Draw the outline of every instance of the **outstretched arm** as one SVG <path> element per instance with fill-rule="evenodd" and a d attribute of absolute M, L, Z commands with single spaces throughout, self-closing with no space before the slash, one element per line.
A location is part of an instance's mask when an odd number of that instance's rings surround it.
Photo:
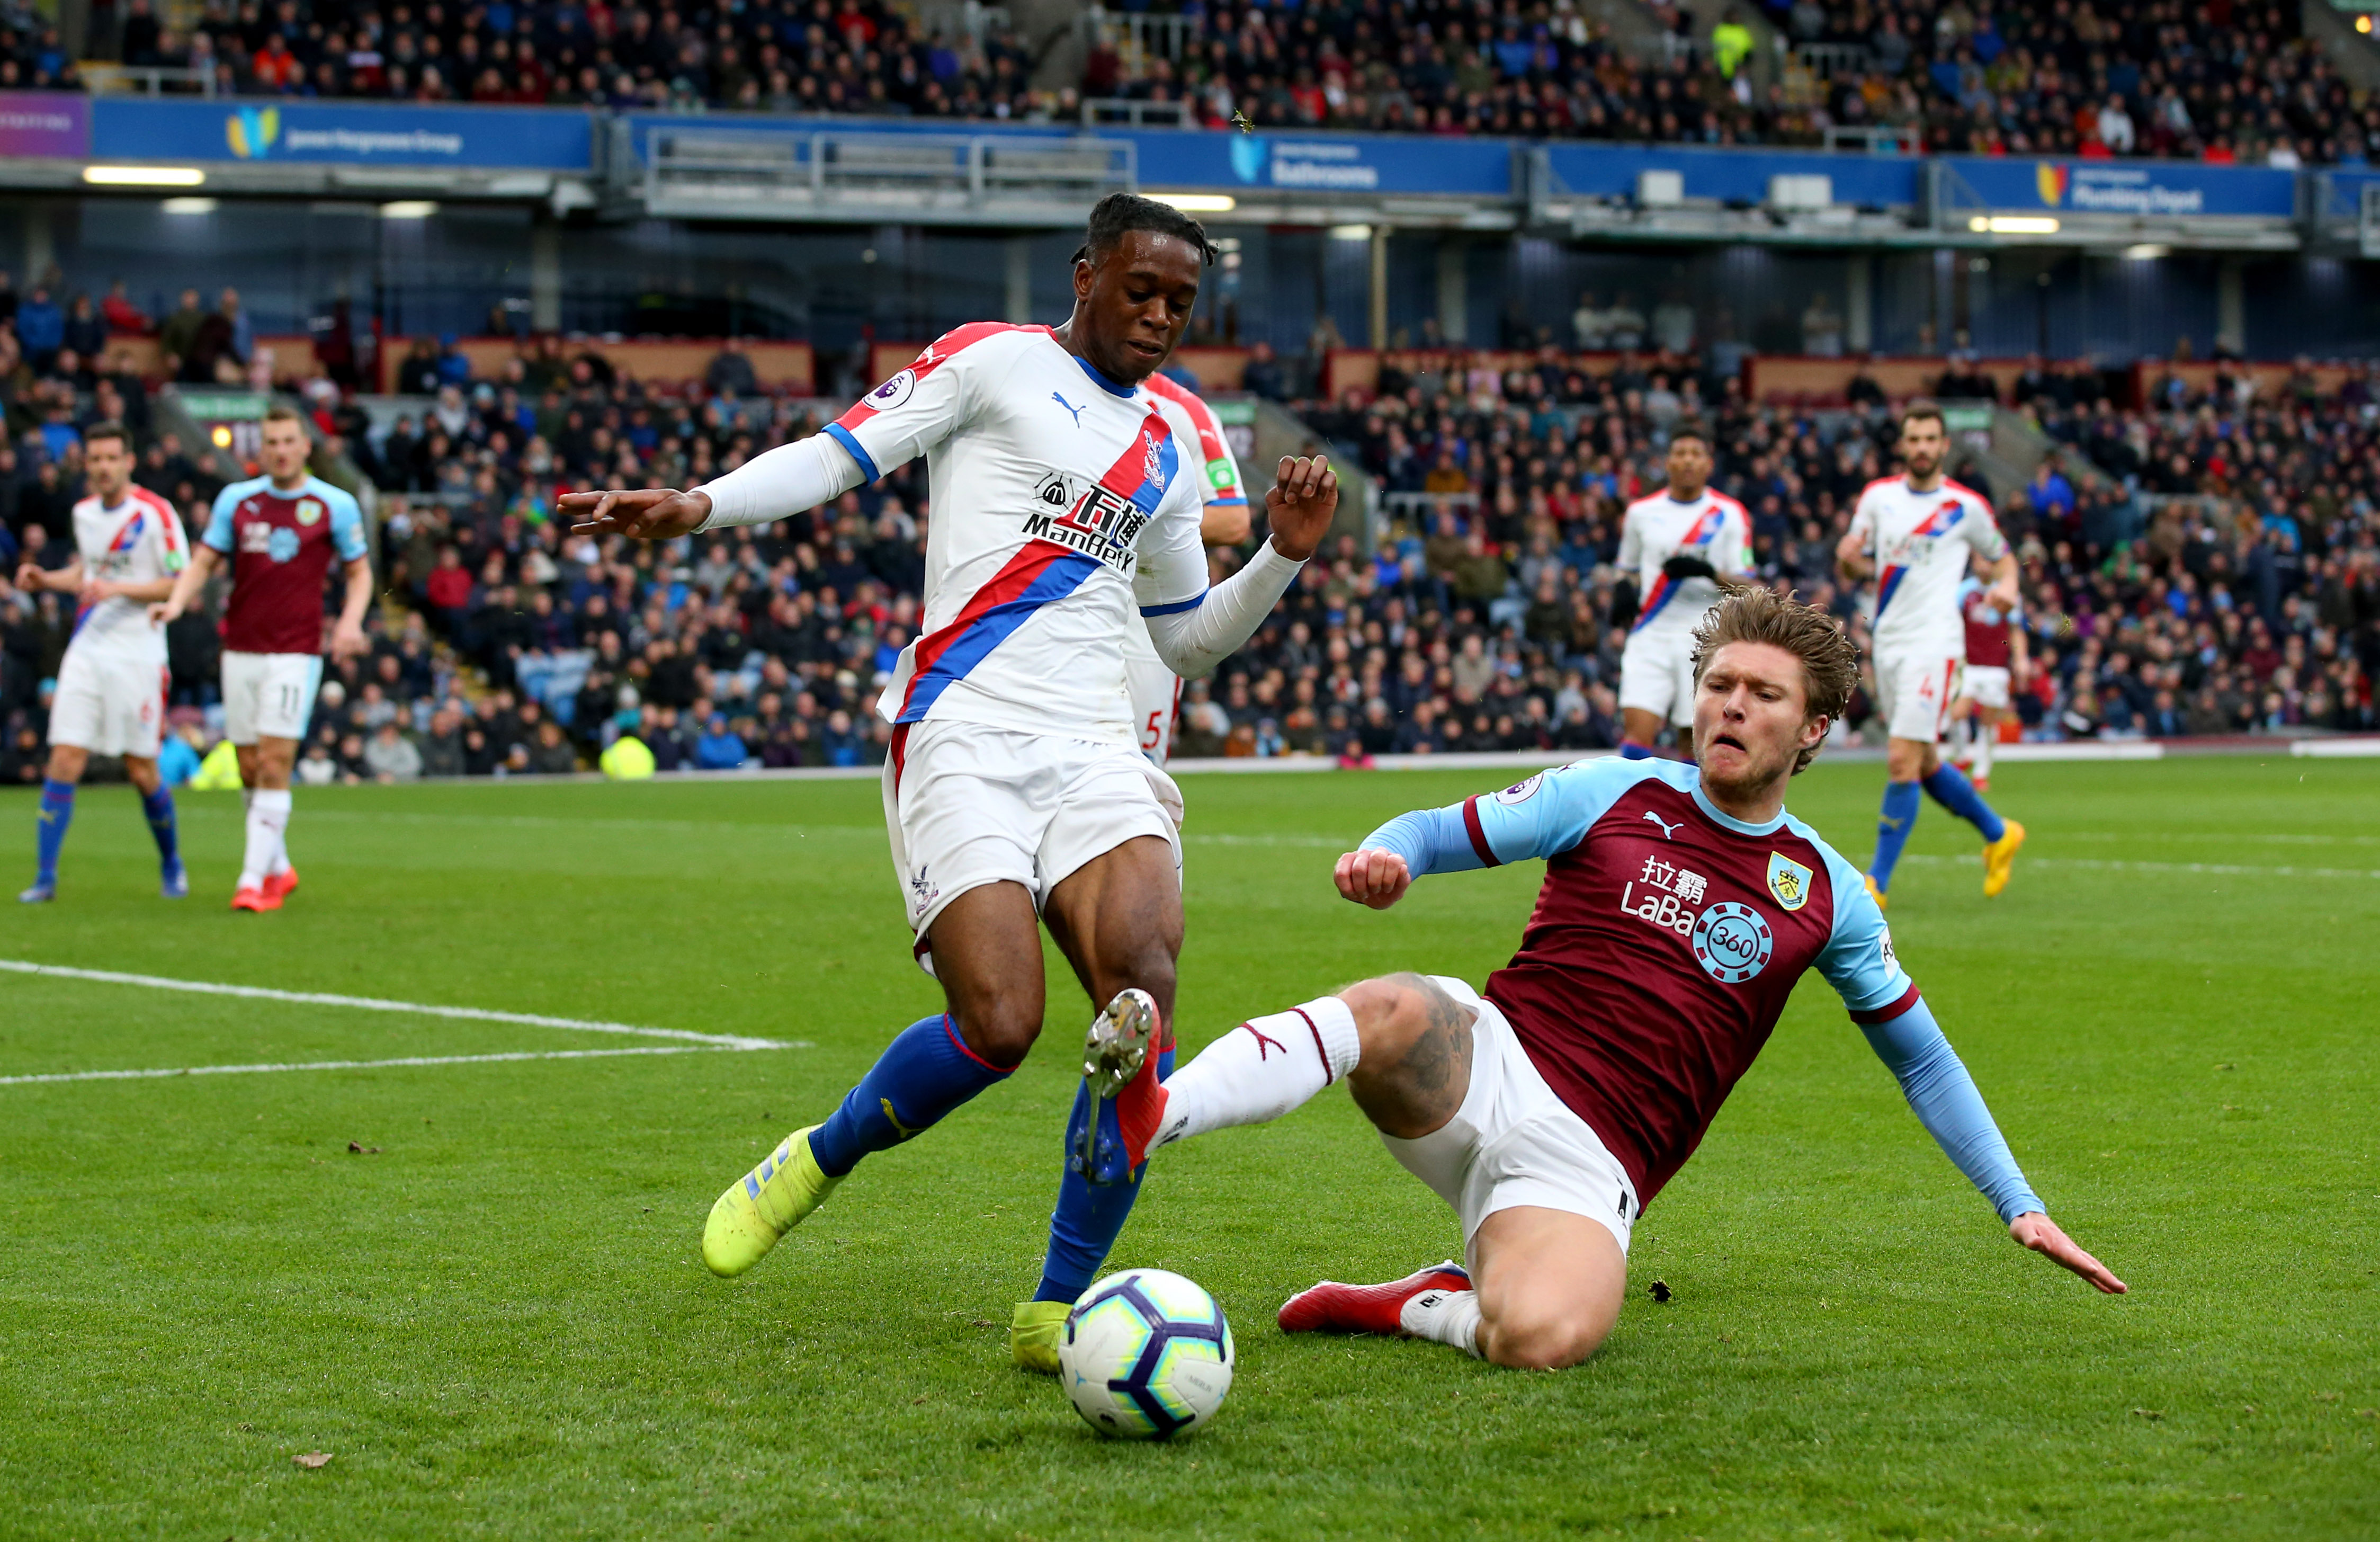
<path fill-rule="evenodd" d="M 1920 997 L 1904 1011 L 1888 1021 L 1861 1025 L 1874 1050 L 1897 1077 L 1911 1107 L 1949 1159 L 1992 1203 L 2018 1243 L 2045 1255 L 2107 1293 L 2125 1293 L 2127 1286 L 2095 1257 L 2075 1244 L 2046 1216 L 2045 1204 L 2032 1191 L 1967 1070 Z"/>
<path fill-rule="evenodd" d="M 1337 863 L 1333 877 L 1343 898 L 1380 910 L 1395 904 L 1414 879 L 1428 874 L 1464 871 L 1526 859 L 1548 857 L 1573 846 L 1627 787 L 1646 776 L 1645 763 L 1608 759 L 1578 762 L 1535 776 L 1496 793 L 1470 797 L 1460 804 L 1402 814 L 1377 830 Z"/>

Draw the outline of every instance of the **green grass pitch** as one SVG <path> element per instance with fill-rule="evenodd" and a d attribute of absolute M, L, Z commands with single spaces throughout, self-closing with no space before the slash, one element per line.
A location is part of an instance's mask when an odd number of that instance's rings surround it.
<path fill-rule="evenodd" d="M 940 1004 L 911 965 L 870 782 L 301 790 L 292 833 L 305 888 L 279 916 L 225 913 L 240 834 L 235 798 L 182 795 L 195 896 L 165 905 L 130 793 L 84 795 L 55 906 L 8 910 L 0 958 L 808 1041 L 807 1049 L 0 1086 L 0 1536 L 118 1538 L 1458 1536 L 1824 1537 L 2374 1537 L 2380 1526 L 2380 781 L 2369 764 L 2275 759 L 2003 767 L 1993 796 L 2034 833 L 2010 892 L 1984 902 L 1971 833 L 1929 805 L 1890 912 L 1898 944 L 2055 1215 L 2134 1287 L 2109 1300 L 2017 1247 L 1925 1136 L 1824 983 L 1813 977 L 1697 1155 L 1637 1230 L 1629 1306 L 1601 1355 L 1557 1376 L 1501 1373 L 1426 1342 L 1283 1339 L 1271 1313 L 1316 1278 L 1388 1279 L 1456 1248 L 1451 1217 L 1393 1164 L 1343 1097 L 1162 1155 L 1114 1262 L 1175 1268 L 1211 1288 L 1235 1321 L 1240 1378 L 1215 1425 L 1171 1448 L 1102 1443 L 1050 1384 L 1009 1368 L 1005 1319 L 1036 1278 L 1085 1002 L 1054 974 L 1049 1041 L 1019 1075 L 914 1144 L 873 1160 L 759 1269 L 726 1283 L 701 1269 L 698 1232 L 712 1197 L 781 1135 L 822 1114 L 893 1030 Z M 1366 974 L 1415 966 L 1479 979 L 1509 953 L 1538 880 L 1536 867 L 1431 880 L 1386 916 L 1333 898 L 1330 859 L 1385 816 L 1479 789 L 1489 774 L 1189 777 L 1188 918 L 1180 1027 L 1185 1053 L 1237 1023 Z M 0 972 L 0 1075 L 622 1047 L 586 1031 L 215 997 Z M 1794 785 L 1792 806 L 1858 860 L 1869 850 L 1880 767 L 1822 765 Z M 33 800 L 0 796 L 0 851 L 30 876 Z"/>

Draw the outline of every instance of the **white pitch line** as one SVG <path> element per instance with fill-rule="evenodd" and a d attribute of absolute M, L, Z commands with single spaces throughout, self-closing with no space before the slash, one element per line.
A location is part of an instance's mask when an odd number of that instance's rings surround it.
<path fill-rule="evenodd" d="M 503 1052 L 468 1055 L 407 1057 L 380 1060 L 192 1066 L 184 1068 L 107 1070 L 0 1076 L 0 1086 L 291 1072 L 439 1066 L 515 1062 L 741 1051 L 783 1047 L 768 1040 L 747 1040 L 737 1043 L 677 1046 L 650 1046 L 622 1049 Z"/>
<path fill-rule="evenodd" d="M 2380 880 L 2380 869 L 2359 869 L 2279 866 L 2060 858 L 2026 858 L 2021 865 L 2026 868 L 2049 868 L 2119 872 L 2134 872 L 2234 876 Z M 1980 866 L 1980 856 L 1903 855 L 1899 860 L 1928 865 Z"/>
<path fill-rule="evenodd" d="M 294 991 L 0 959 L 0 970 L 146 988 L 306 1004 L 502 1023 L 589 1032 L 674 1039 L 722 1049 L 761 1050 L 812 1047 L 806 1041 L 785 1041 L 537 1014 L 323 993 Z"/>

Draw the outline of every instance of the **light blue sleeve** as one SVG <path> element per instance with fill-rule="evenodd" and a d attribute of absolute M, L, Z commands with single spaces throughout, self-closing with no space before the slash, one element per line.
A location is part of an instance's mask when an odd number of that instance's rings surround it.
<path fill-rule="evenodd" d="M 209 519 L 200 538 L 203 544 L 220 553 L 230 554 L 233 545 L 233 515 L 249 483 L 233 483 L 221 490 L 212 504 Z"/>
<path fill-rule="evenodd" d="M 1894 1074 L 1911 1107 L 1953 1164 L 1990 1200 L 2003 1223 L 2029 1212 L 2046 1213 L 2046 1206 L 2033 1192 L 1971 1076 L 1921 998 L 1888 1022 L 1863 1024 L 1863 1030 L 1876 1053 Z"/>
<path fill-rule="evenodd" d="M 356 499 L 344 491 L 318 480 L 315 489 L 330 511 L 331 531 L 335 550 L 343 561 L 351 562 L 366 557 L 369 549 L 360 508 Z"/>
<path fill-rule="evenodd" d="M 1898 962 L 1884 916 L 1866 888 L 1864 874 L 1796 819 L 1788 823 L 1818 848 L 1827 862 L 1833 898 L 1834 928 L 1828 943 L 1815 961 L 1815 966 L 1838 991 L 1852 1016 L 1863 1022 L 1890 1014 L 1893 1009 L 1916 999 L 1916 987 Z"/>
<path fill-rule="evenodd" d="M 1457 805 L 1401 815 L 1365 839 L 1364 848 L 1393 851 L 1404 858 L 1412 876 L 1468 870 L 1527 859 L 1549 857 L 1576 844 L 1624 790 L 1647 775 L 1645 763 L 1601 758 L 1540 773 L 1498 792 L 1471 797 Z"/>

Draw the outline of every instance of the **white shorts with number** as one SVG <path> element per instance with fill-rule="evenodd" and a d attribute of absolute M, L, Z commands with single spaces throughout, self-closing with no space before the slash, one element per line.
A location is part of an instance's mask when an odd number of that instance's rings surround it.
<path fill-rule="evenodd" d="M 1875 662 L 1878 710 L 1890 737 L 1931 745 L 1940 742 L 1961 662 L 1956 656 L 1935 654 L 1893 655 L 1878 653 Z"/>
<path fill-rule="evenodd" d="M 1963 667 L 1959 689 L 1961 696 L 1989 709 L 2005 710 L 2010 705 L 2011 674 L 2008 667 L 1968 664 Z"/>
<path fill-rule="evenodd" d="M 1607 1227 L 1625 1255 L 1639 1205 L 1627 1172 L 1588 1124 L 1559 1099 L 1541 1076 L 1502 1013 L 1460 978 L 1430 977 L 1457 1002 L 1475 1010 L 1469 1086 L 1461 1107 L 1447 1125 L 1419 1139 L 1381 1138 L 1392 1156 L 1458 1211 L 1469 1264 L 1477 1229 L 1488 1217 L 1502 1209 L 1528 1206 L 1582 1215 Z"/>
<path fill-rule="evenodd" d="M 1054 887 L 1092 860 L 1140 835 L 1157 836 L 1171 844 L 1178 879 L 1181 852 L 1176 827 L 1159 799 L 1158 782 L 1171 783 L 1133 747 L 1018 732 L 964 722 L 929 722 L 895 730 L 894 751 L 885 765 L 882 787 L 892 858 L 922 963 L 927 932 L 941 909 L 959 895 L 983 884 L 1011 880 L 1026 887 L 1038 913 Z"/>
<path fill-rule="evenodd" d="M 168 678 L 166 667 L 153 658 L 122 657 L 70 645 L 61 664 L 49 724 L 49 742 L 100 754 L 154 759 L 159 754 Z"/>
<path fill-rule="evenodd" d="M 1691 726 L 1694 717 L 1693 637 L 1691 632 L 1667 627 L 1632 634 L 1622 650 L 1619 699 L 1620 707 L 1649 712 L 1676 726 Z"/>
<path fill-rule="evenodd" d="M 254 746 L 261 735 L 292 740 L 303 739 L 322 676 L 323 663 L 318 654 L 247 652 L 227 650 L 222 654 L 222 677 L 226 736 L 235 746 Z"/>

